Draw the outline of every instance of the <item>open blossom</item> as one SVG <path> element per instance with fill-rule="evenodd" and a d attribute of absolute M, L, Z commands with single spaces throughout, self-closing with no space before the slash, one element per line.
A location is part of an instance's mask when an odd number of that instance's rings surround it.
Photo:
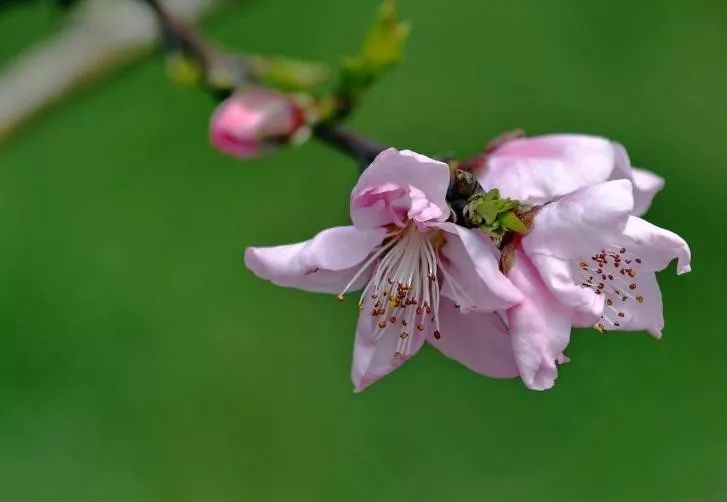
<path fill-rule="evenodd" d="M 250 158 L 260 155 L 278 142 L 287 141 L 304 126 L 303 112 L 291 97 L 276 91 L 260 88 L 249 88 L 238 91 L 219 105 L 210 120 L 210 142 L 220 151 L 239 158 Z"/>
<path fill-rule="evenodd" d="M 447 221 L 450 211 L 445 198 L 450 179 L 449 166 L 413 152 L 388 149 L 380 154 L 361 176 L 351 195 L 351 226 L 331 228 L 302 243 L 267 248 L 253 247 L 245 251 L 245 263 L 257 275 L 279 285 L 335 294 L 341 299 L 350 291 L 363 289 L 359 302 L 360 314 L 356 332 L 352 373 L 355 389 L 359 391 L 394 370 L 419 350 L 426 341 L 475 371 L 493 377 L 513 377 L 518 374 L 509 337 L 501 320 L 492 312 L 509 308 L 522 300 L 522 295 L 499 270 L 499 251 L 479 230 L 467 229 Z"/>
<path fill-rule="evenodd" d="M 663 179 L 648 171 L 631 166 L 630 160 L 623 146 L 600 137 L 574 134 L 556 134 L 522 138 L 518 138 L 507 141 L 485 157 L 483 163 L 475 172 L 484 189 L 498 188 L 503 196 L 519 200 L 524 204 L 537 205 L 546 203 L 579 189 L 610 180 L 625 179 L 632 182 L 634 193 L 634 214 L 640 216 L 646 212 L 654 196 L 664 185 Z"/>
<path fill-rule="evenodd" d="M 677 272 L 681 274 L 690 271 L 690 250 L 685 241 L 677 235 L 632 215 L 634 204 L 631 181 L 615 180 L 579 189 L 554 202 L 537 209 L 530 232 L 517 241 L 508 252 L 510 265 L 507 275 L 524 294 L 524 302 L 508 310 L 507 317 L 515 356 L 523 381 L 532 389 L 546 389 L 552 386 L 557 375 L 556 365 L 568 343 L 572 326 L 593 326 L 602 332 L 617 330 L 646 330 L 659 339 L 664 325 L 661 294 L 654 272 L 664 269 L 674 257 L 678 260 Z"/>

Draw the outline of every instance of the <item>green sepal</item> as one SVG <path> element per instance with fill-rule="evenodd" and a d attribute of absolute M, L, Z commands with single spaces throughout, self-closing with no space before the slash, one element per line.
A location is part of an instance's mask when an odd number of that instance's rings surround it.
<path fill-rule="evenodd" d="M 490 225 L 494 222 L 497 217 L 498 213 L 498 205 L 496 200 L 482 200 L 475 208 L 476 213 L 484 219 L 484 224 Z"/>

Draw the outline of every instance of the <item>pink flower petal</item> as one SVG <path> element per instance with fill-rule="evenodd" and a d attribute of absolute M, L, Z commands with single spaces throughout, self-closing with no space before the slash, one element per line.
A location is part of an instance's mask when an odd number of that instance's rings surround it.
<path fill-rule="evenodd" d="M 634 206 L 633 215 L 640 216 L 647 212 L 655 195 L 663 188 L 665 183 L 664 179 L 654 174 L 649 171 L 637 168 L 631 168 L 632 182 L 634 186 Z"/>
<path fill-rule="evenodd" d="M 518 368 L 515 361 L 510 337 L 504 324 L 497 314 L 470 313 L 465 315 L 456 309 L 453 302 L 444 299 L 440 307 L 439 314 L 440 329 L 439 338 L 430 334 L 426 340 L 446 356 L 459 362 L 473 371 L 489 377 L 498 378 L 511 378 L 518 375 Z"/>
<path fill-rule="evenodd" d="M 425 223 L 431 221 L 439 221 L 443 215 L 442 208 L 429 200 L 424 192 L 415 187 L 410 185 L 408 195 L 410 202 L 408 210 L 406 215 L 407 219 L 420 223 Z"/>
<path fill-rule="evenodd" d="M 625 149 L 621 144 L 613 143 L 615 155 L 615 168 L 610 179 L 628 179 L 632 181 L 634 197 L 634 205 L 633 214 L 639 216 L 646 213 L 651 204 L 653 197 L 664 187 L 664 179 L 646 170 L 637 168 L 631 166 L 631 162 Z"/>
<path fill-rule="evenodd" d="M 632 216 L 628 220 L 623 232 L 622 245 L 626 247 L 630 253 L 641 260 L 645 269 L 656 271 L 664 269 L 672 259 L 677 258 L 677 273 L 682 274 L 690 271 L 691 252 L 687 243 L 680 236 L 668 230 L 661 228 L 642 219 Z"/>
<path fill-rule="evenodd" d="M 620 234 L 633 208 L 632 186 L 628 180 L 616 180 L 581 189 L 539 209 L 534 219 L 532 229 L 522 240 L 523 247 L 529 256 L 538 253 L 566 258 L 573 258 L 586 256 L 601 248 L 604 242 L 612 241 L 615 235 Z"/>
<path fill-rule="evenodd" d="M 246 88 L 235 93 L 220 104 L 210 118 L 210 140 L 213 146 L 225 153 L 244 159 L 260 155 L 267 147 L 267 141 L 289 138 L 295 131 L 303 125 L 302 114 L 295 102 L 288 96 L 279 92 L 261 88 Z"/>
<path fill-rule="evenodd" d="M 569 312 L 553 296 L 543 283 L 534 267 L 524 253 L 517 251 L 514 264 L 508 275 L 516 286 L 523 292 L 524 298 L 523 302 L 507 311 L 509 328 L 512 339 L 514 353 L 522 380 L 528 388 L 536 390 L 545 390 L 552 387 L 557 377 L 556 362 L 563 360 L 563 352 L 569 342 L 571 325 Z"/>
<path fill-rule="evenodd" d="M 499 252 L 490 239 L 486 237 L 479 230 L 469 229 L 450 223 L 442 223 L 437 227 L 445 232 L 446 243 L 440 252 L 444 260 L 440 267 L 444 270 L 442 294 L 458 303 L 465 309 L 471 309 L 483 312 L 490 312 L 507 308 L 522 300 L 521 293 L 499 269 Z"/>
<path fill-rule="evenodd" d="M 434 221 L 444 221 L 450 216 L 446 198 L 450 175 L 447 164 L 407 150 L 401 151 L 391 148 L 380 153 L 368 168 L 362 174 L 352 192 L 351 203 L 351 218 L 355 226 L 364 229 L 373 228 L 393 223 L 402 226 L 409 218 L 419 222 Z"/>
<path fill-rule="evenodd" d="M 631 331 L 646 330 L 656 338 L 661 338 L 661 332 L 664 326 L 663 309 L 661 292 L 654 273 L 645 272 L 637 277 L 638 288 L 632 292 L 634 297 L 638 296 L 639 300 L 631 299 L 625 302 L 618 302 L 610 313 L 610 318 L 620 326 L 608 322 L 603 324 L 609 331 Z"/>
<path fill-rule="evenodd" d="M 560 134 L 518 139 L 508 142 L 489 155 L 483 168 L 477 173 L 480 184 L 487 190 L 498 187 L 502 196 L 517 199 L 526 204 L 537 205 L 549 202 L 574 191 L 608 180 L 614 167 L 614 152 L 610 142 L 602 138 L 584 135 Z"/>
<path fill-rule="evenodd" d="M 322 231 L 311 240 L 295 244 L 270 247 L 250 247 L 246 249 L 244 257 L 246 266 L 258 276 L 280 286 L 293 287 L 308 291 L 338 293 L 352 278 L 368 255 L 382 242 L 386 235 L 386 230 L 381 228 L 366 230 L 360 230 L 350 226 L 345 227 L 336 227 Z M 362 274 L 362 284 L 357 285 L 359 289 L 368 278 L 368 274 Z"/>
<path fill-rule="evenodd" d="M 364 309 L 359 317 L 354 345 L 353 361 L 351 375 L 355 392 L 359 392 L 396 369 L 418 352 L 427 337 L 424 333 L 413 329 L 409 334 L 411 346 L 406 354 L 399 353 L 397 346 L 400 342 L 401 326 L 396 323 L 387 325 L 383 333 L 377 338 L 373 335 L 377 332 L 379 319 Z"/>
<path fill-rule="evenodd" d="M 570 261 L 553 256 L 537 253 L 529 255 L 544 284 L 561 304 L 574 310 L 572 314 L 572 321 L 578 324 L 592 326 L 595 322 L 596 318 L 601 315 L 604 305 L 604 296 L 596 294 L 592 288 L 582 287 L 582 280 L 575 276 Z"/>

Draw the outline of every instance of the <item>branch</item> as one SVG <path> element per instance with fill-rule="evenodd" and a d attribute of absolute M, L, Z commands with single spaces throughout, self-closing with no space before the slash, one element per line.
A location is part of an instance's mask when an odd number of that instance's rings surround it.
<path fill-rule="evenodd" d="M 313 136 L 320 141 L 351 157 L 358 162 L 361 171 L 365 170 L 378 154 L 387 148 L 387 147 L 373 140 L 364 137 L 355 132 L 334 124 L 322 124 L 313 128 Z"/>

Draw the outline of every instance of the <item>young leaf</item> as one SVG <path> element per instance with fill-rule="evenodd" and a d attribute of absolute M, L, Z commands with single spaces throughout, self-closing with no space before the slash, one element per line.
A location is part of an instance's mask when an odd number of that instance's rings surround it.
<path fill-rule="evenodd" d="M 493 223 L 497 217 L 498 209 L 496 201 L 481 199 L 477 205 L 476 204 L 475 210 L 483 219 L 486 224 L 489 225 Z"/>
<path fill-rule="evenodd" d="M 395 0 L 384 0 L 372 25 L 359 55 L 352 57 L 347 57 L 342 60 L 340 81 L 336 94 L 344 104 L 344 108 L 350 108 L 375 81 L 379 76 L 399 62 L 404 56 L 404 45 L 410 30 L 409 23 L 400 21 L 397 16 Z"/>
<path fill-rule="evenodd" d="M 379 71 L 382 71 L 399 62 L 403 57 L 403 47 L 410 30 L 410 24 L 398 20 L 395 0 L 384 0 L 379 9 L 377 17 L 364 44 L 363 50 L 360 58 Z"/>
<path fill-rule="evenodd" d="M 513 211 L 509 211 L 500 217 L 500 221 L 505 228 L 512 230 L 519 233 L 523 233 L 527 232 L 527 227 L 518 217 Z"/>

